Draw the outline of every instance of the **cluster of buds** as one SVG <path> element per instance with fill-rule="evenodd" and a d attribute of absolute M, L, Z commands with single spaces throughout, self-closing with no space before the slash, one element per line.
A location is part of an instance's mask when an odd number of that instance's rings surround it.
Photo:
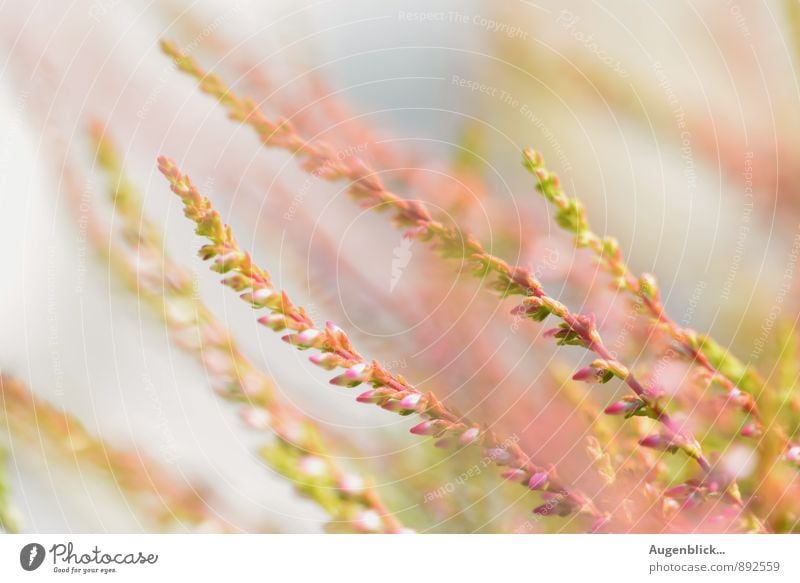
<path fill-rule="evenodd" d="M 726 498 L 733 503 L 739 502 L 738 490 L 731 488 L 730 480 L 710 473 L 704 480 L 692 479 L 668 489 L 663 494 L 666 502 L 671 505 L 673 500 L 679 502 L 681 508 L 687 509 L 695 507 L 710 499 L 719 498 Z"/>
<path fill-rule="evenodd" d="M 639 440 L 639 444 L 643 447 L 659 450 L 667 451 L 671 453 L 675 453 L 680 449 L 674 438 L 669 437 L 661 434 L 652 434 Z"/>
<path fill-rule="evenodd" d="M 422 415 L 426 409 L 427 405 L 427 400 L 423 394 L 415 391 L 394 391 L 390 389 L 382 388 L 376 388 L 367 391 L 359 395 L 356 400 L 361 403 L 370 404 L 375 404 L 388 411 L 391 411 L 403 416 L 414 414 Z M 418 433 L 412 429 L 411 433 Z"/>
<path fill-rule="evenodd" d="M 770 391 L 765 382 L 753 368 L 736 358 L 731 351 L 720 345 L 709 336 L 700 334 L 679 324 L 668 316 L 662 303 L 658 283 L 652 274 L 646 273 L 637 278 L 627 265 L 617 243 L 611 238 L 599 236 L 590 229 L 583 206 L 576 200 L 568 197 L 564 192 L 557 176 L 546 168 L 541 154 L 527 148 L 523 153 L 523 164 L 537 179 L 536 189 L 556 208 L 556 220 L 563 228 L 574 236 L 576 246 L 588 248 L 594 253 L 601 266 L 610 274 L 616 286 L 634 295 L 638 307 L 649 313 L 657 327 L 671 337 L 689 360 L 708 373 L 713 382 L 724 389 L 731 402 L 751 418 L 754 429 L 748 429 L 749 435 L 763 435 L 765 441 L 786 444 L 786 430 L 777 426 L 761 428 L 762 414 L 754 396 Z M 573 340 L 566 331 L 562 337 Z M 700 463 L 707 469 L 708 463 Z"/>

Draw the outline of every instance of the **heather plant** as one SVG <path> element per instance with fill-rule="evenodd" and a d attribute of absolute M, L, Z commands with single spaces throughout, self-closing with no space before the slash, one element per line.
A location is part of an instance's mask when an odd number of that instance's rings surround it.
<path fill-rule="evenodd" d="M 251 126 L 264 145 L 283 148 L 302 158 L 304 170 L 329 180 L 343 179 L 349 181 L 349 194 L 367 207 L 392 210 L 395 224 L 408 230 L 406 236 L 434 242 L 441 255 L 468 262 L 475 276 L 495 278 L 491 285 L 503 296 L 521 295 L 526 297 L 514 311 L 540 322 L 552 315 L 562 320 L 561 325 L 547 332 L 561 345 L 579 345 L 600 357 L 573 375 L 576 380 L 594 380 L 604 383 L 616 377 L 627 385 L 634 395 L 605 408 L 605 414 L 649 417 L 663 428 L 641 438 L 638 446 L 671 452 L 681 451 L 698 464 L 702 475 L 669 492 L 682 499 L 720 497 L 736 507 L 744 507 L 736 480 L 715 469 L 696 438 L 669 413 L 665 396 L 655 388 L 646 386 L 604 344 L 593 315 L 575 313 L 547 294 L 532 273 L 523 267 L 513 267 L 485 250 L 472 234 L 434 220 L 420 201 L 404 200 L 385 188 L 374 171 L 360 160 L 339 160 L 329 145 L 305 141 L 287 120 L 271 121 L 261 113 L 253 100 L 238 97 L 218 76 L 206 73 L 172 44 L 166 42 L 161 45 L 180 69 L 199 80 L 202 91 L 216 98 L 228 111 L 231 118 Z M 597 235 L 590 229 L 583 206 L 563 193 L 556 176 L 546 170 L 539 154 L 527 149 L 524 153 L 525 166 L 538 178 L 537 188 L 557 209 L 556 222 L 575 237 L 576 246 L 590 248 L 618 288 L 631 293 L 658 326 L 670 336 L 690 361 L 708 372 L 708 383 L 723 386 L 730 400 L 756 422 L 745 431 L 747 436 L 760 435 L 761 462 L 766 469 L 761 498 L 774 509 L 783 504 L 783 493 L 768 485 L 773 467 L 792 446 L 772 422 L 767 425 L 768 433 L 761 436 L 761 416 L 753 393 L 763 394 L 763 383 L 755 373 L 721 348 L 711 338 L 681 327 L 665 314 L 654 276 L 646 274 L 638 278 L 631 274 L 614 239 Z M 182 196 L 192 189 L 167 161 L 161 160 L 161 169 L 170 179 L 174 190 Z M 745 511 L 745 518 L 759 529 L 763 527 L 755 515 Z M 385 382 L 368 374 L 356 381 L 370 380 L 380 388 Z M 319 333 L 308 320 L 297 330 L 301 334 L 307 329 Z M 226 243 L 222 234 L 226 229 L 217 225 L 217 244 Z M 187 209 L 187 216 L 201 222 L 203 216 Z M 232 285 L 246 290 L 252 282 L 248 280 Z M 242 253 L 231 240 L 229 254 Z M 318 346 L 328 347 L 333 341 L 325 336 Z M 243 256 L 245 274 L 250 270 L 249 258 Z M 200 224 L 199 234 L 215 235 Z M 345 364 L 367 364 L 362 361 L 345 360 Z M 225 264 L 217 268 L 225 273 L 230 268 Z M 194 205 L 203 201 L 195 192 Z M 223 253 L 224 249 L 216 249 L 213 256 Z M 278 315 L 286 315 L 278 305 Z"/>

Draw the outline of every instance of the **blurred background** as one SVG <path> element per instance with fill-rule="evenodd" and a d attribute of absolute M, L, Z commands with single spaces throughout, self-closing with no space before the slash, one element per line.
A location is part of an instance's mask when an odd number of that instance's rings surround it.
<path fill-rule="evenodd" d="M 582 354 L 540 340 L 542 328 L 516 329 L 509 309 L 419 243 L 405 240 L 381 215 L 361 210 L 346 197 L 343 186 L 307 176 L 286 152 L 263 150 L 250 130 L 233 122 L 159 51 L 158 40 L 167 37 L 242 93 L 252 95 L 270 114 L 294 120 L 307 136 L 369 161 L 397 191 L 472 229 L 491 250 L 511 263 L 531 266 L 556 298 L 597 314 L 609 342 L 637 359 L 636 330 L 628 331 L 624 305 L 558 228 L 519 161 L 522 147 L 538 148 L 569 192 L 584 200 L 596 232 L 616 236 L 634 271 L 657 274 L 668 311 L 684 326 L 711 332 L 746 362 L 760 363 L 779 321 L 794 317 L 800 197 L 797 170 L 800 90 L 794 68 L 800 55 L 800 27 L 796 2 L 388 1 L 253 2 L 11 2 L 0 7 L 0 194 L 2 266 L 0 290 L 0 371 L 24 384 L 37 397 L 77 417 L 90 434 L 162 466 L 173 482 L 198 494 L 210 509 L 208 520 L 158 526 L 176 531 L 214 529 L 216 519 L 234 531 L 319 532 L 326 516 L 257 458 L 262 435 L 241 423 L 237 411 L 213 392 L 213 372 L 176 347 L 163 320 L 113 275 L 103 249 L 92 243 L 92 228 L 119 234 L 118 218 L 88 130 L 93 122 L 105 126 L 142 201 L 144 212 L 165 234 L 165 250 L 187 269 L 197 294 L 232 333 L 249 358 L 277 381 L 281 398 L 355 447 L 338 451 L 345 465 L 370 473 L 395 512 L 420 532 L 524 530 L 516 511 L 522 494 L 487 472 L 450 488 L 452 477 L 480 462 L 437 451 L 408 433 L 411 421 L 355 403 L 351 391 L 329 386 L 326 375 L 257 324 L 251 312 L 196 257 L 199 241 L 155 167 L 157 155 L 171 156 L 234 227 L 240 244 L 321 321 L 331 320 L 351 331 L 364 351 L 478 419 L 513 435 L 591 490 L 582 446 L 573 445 L 585 424 L 554 396 Z M 39 532 L 149 532 L 157 501 L 143 510 L 76 454 L 48 447 L 35 428 L 25 441 L 2 431 L 10 501 L 21 529 Z M 748 455 L 736 450 L 731 464 L 746 477 Z M 442 488 L 435 505 L 424 496 Z"/>

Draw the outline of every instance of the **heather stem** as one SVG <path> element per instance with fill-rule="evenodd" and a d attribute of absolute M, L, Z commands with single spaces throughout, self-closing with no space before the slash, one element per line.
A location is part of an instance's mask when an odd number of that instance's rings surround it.
<path fill-rule="evenodd" d="M 560 484 L 554 470 L 535 464 L 513 439 L 499 437 L 495 433 L 448 408 L 432 393 L 424 394 L 402 377 L 393 375 L 376 361 L 368 361 L 356 351 L 345 331 L 329 322 L 323 327 L 317 327 L 305 310 L 294 305 L 286 293 L 275 290 L 268 272 L 253 263 L 249 254 L 240 249 L 229 226 L 223 224 L 218 213 L 168 158 L 159 157 L 159 169 L 168 180 L 174 193 L 184 202 L 185 215 L 197 224 L 196 232 L 211 241 L 199 251 L 204 260 L 214 260 L 211 269 L 227 276 L 222 283 L 242 293 L 241 297 L 255 308 L 267 309 L 271 314 L 258 320 L 275 331 L 290 330 L 283 340 L 301 350 L 314 348 L 317 352 L 309 360 L 327 370 L 340 369 L 345 371 L 330 381 L 334 385 L 352 387 L 365 383 L 374 387 L 358 397 L 359 402 L 374 404 L 402 415 L 416 414 L 424 420 L 410 430 L 413 434 L 438 437 L 437 446 L 480 444 L 485 449 L 487 457 L 497 465 L 509 467 L 515 480 L 525 482 L 537 476 L 535 489 L 563 495 L 560 511 L 583 511 L 598 519 L 603 517 L 588 497 L 577 491 L 570 491 Z M 541 475 L 546 476 L 543 485 L 539 483 Z"/>

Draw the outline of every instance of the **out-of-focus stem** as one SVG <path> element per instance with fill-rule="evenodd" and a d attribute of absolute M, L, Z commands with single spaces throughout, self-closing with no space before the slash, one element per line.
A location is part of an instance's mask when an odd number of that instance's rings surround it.
<path fill-rule="evenodd" d="M 9 533 L 15 533 L 19 531 L 16 515 L 17 513 L 10 500 L 10 487 L 8 481 L 8 472 L 7 467 L 8 459 L 7 452 L 0 446 L 0 530 Z"/>
<path fill-rule="evenodd" d="M 0 419 L 13 434 L 37 445 L 43 440 L 66 460 L 71 458 L 78 464 L 104 473 L 124 493 L 158 511 L 156 521 L 162 526 L 175 522 L 206 530 L 224 531 L 229 529 L 208 507 L 196 489 L 189 484 L 179 484 L 163 469 L 142 457 L 138 451 L 127 451 L 113 447 L 102 440 L 90 434 L 74 416 L 38 399 L 19 382 L 9 377 L 0 376 L 0 398 L 5 414 Z"/>

